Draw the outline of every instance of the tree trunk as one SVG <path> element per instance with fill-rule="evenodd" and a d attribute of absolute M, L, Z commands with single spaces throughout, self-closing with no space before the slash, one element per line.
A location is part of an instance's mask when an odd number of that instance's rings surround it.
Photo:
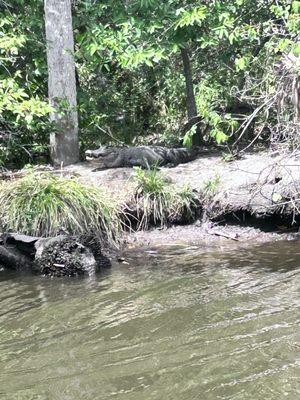
<path fill-rule="evenodd" d="M 194 90 L 192 75 L 192 70 L 190 60 L 189 53 L 187 48 L 181 48 L 181 53 L 183 64 L 183 68 L 186 86 L 186 100 L 188 119 L 189 121 L 196 117 L 197 117 L 197 109 L 195 97 Z M 193 137 L 193 145 L 198 145 L 203 143 L 203 141 L 199 125 L 197 127 L 196 133 Z"/>
<path fill-rule="evenodd" d="M 45 22 L 47 46 L 48 80 L 48 91 L 50 103 L 55 110 L 50 117 L 55 126 L 55 132 L 51 133 L 50 140 L 51 157 L 54 165 L 66 165 L 74 163 L 79 160 L 78 129 L 78 121 L 76 95 L 76 86 L 74 52 L 74 43 L 72 25 L 71 4 L 71 0 L 44 0 L 45 16 Z"/>

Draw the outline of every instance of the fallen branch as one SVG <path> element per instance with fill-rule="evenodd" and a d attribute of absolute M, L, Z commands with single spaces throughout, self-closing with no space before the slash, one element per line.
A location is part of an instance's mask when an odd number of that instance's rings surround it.
<path fill-rule="evenodd" d="M 248 118 L 241 126 L 240 129 L 242 129 L 242 131 L 239 136 L 235 141 L 232 146 L 234 147 L 241 139 L 245 133 L 251 123 L 255 118 L 260 111 L 265 107 L 269 105 L 276 97 L 276 95 L 273 95 L 273 96 L 258 107 L 257 107 L 254 111 Z"/>
<path fill-rule="evenodd" d="M 211 231 L 207 230 L 206 229 L 206 233 L 208 233 L 208 234 L 217 236 L 226 238 L 232 240 L 236 241 L 240 241 L 236 236 L 236 235 L 234 236 L 226 234 L 220 231 L 212 230 Z"/>

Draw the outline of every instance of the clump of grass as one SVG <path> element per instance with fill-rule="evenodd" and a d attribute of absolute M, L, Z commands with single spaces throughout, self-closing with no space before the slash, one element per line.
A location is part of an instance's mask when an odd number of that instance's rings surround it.
<path fill-rule="evenodd" d="M 138 225 L 137 229 L 147 229 L 151 225 L 164 227 L 170 223 L 186 221 L 192 220 L 195 216 L 197 205 L 197 198 L 195 192 L 187 187 L 177 189 L 172 185 L 168 179 L 155 168 L 144 170 L 138 167 L 135 170 L 134 178 L 137 184 L 137 189 L 135 198 L 137 213 Z"/>
<path fill-rule="evenodd" d="M 209 180 L 205 181 L 202 189 L 202 193 L 205 199 L 209 199 L 215 195 L 216 194 L 221 182 L 220 176 L 218 175 L 215 176 L 215 177 Z"/>
<path fill-rule="evenodd" d="M 0 185 L 0 218 L 2 230 L 11 230 L 34 236 L 54 236 L 64 231 L 73 234 L 80 234 L 94 232 L 104 241 L 116 244 L 121 227 L 116 206 L 112 204 L 111 198 L 106 197 L 103 191 L 92 186 L 83 185 L 76 180 L 56 177 L 46 173 L 41 174 L 30 173 L 24 178 Z"/>

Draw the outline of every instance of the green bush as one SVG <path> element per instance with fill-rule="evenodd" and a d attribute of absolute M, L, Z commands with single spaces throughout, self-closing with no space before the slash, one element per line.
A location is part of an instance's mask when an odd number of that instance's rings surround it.
<path fill-rule="evenodd" d="M 137 189 L 135 198 L 137 213 L 138 225 L 138 229 L 147 229 L 151 224 L 154 225 L 166 226 L 168 223 L 175 222 L 191 221 L 195 216 L 198 201 L 195 193 L 188 187 L 181 188 L 177 189 L 168 181 L 166 177 L 155 168 L 144 170 L 139 167 L 135 168 L 135 174 L 134 178 L 137 184 Z"/>
<path fill-rule="evenodd" d="M 3 183 L 0 187 L 0 217 L 1 227 L 3 231 L 11 230 L 34 236 L 53 236 L 65 231 L 71 234 L 78 234 L 94 232 L 98 234 L 101 240 L 114 244 L 118 242 L 118 235 L 121 229 L 118 211 L 116 206 L 112 204 L 111 198 L 106 197 L 103 191 L 92 186 L 83 185 L 75 180 L 55 177 L 48 173 L 41 174 L 29 172 L 24 178 L 7 183 Z"/>

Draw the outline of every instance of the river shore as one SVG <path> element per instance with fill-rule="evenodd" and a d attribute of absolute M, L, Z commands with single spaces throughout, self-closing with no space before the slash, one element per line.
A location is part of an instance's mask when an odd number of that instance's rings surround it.
<path fill-rule="evenodd" d="M 207 194 L 206 198 L 202 198 L 202 207 L 209 217 L 243 211 L 259 217 L 278 215 L 294 218 L 300 213 L 299 203 L 300 179 L 300 152 L 284 152 L 276 150 L 245 154 L 238 159 L 227 162 L 220 152 L 214 152 L 201 156 L 195 160 L 185 164 L 181 164 L 173 168 L 161 168 L 161 172 L 176 186 L 181 187 L 187 185 L 200 194 L 206 190 Z M 77 176 L 83 183 L 90 183 L 105 189 L 115 198 L 125 203 L 129 201 L 133 194 L 136 186 L 133 177 L 134 172 L 132 168 L 102 169 L 104 170 L 93 171 L 94 166 L 84 162 L 64 168 L 64 173 Z"/>
<path fill-rule="evenodd" d="M 125 242 L 129 246 L 154 246 L 178 244 L 198 244 L 215 245 L 227 243 L 246 243 L 251 245 L 273 241 L 297 238 L 300 212 L 299 196 L 300 186 L 300 152 L 267 151 L 244 154 L 241 158 L 227 162 L 221 153 L 215 152 L 201 156 L 194 161 L 171 168 L 161 168 L 161 173 L 178 188 L 187 185 L 196 192 L 199 198 L 199 219 L 192 224 L 183 226 L 179 225 L 161 229 L 153 229 L 125 234 Z M 136 189 L 136 185 L 133 177 L 134 171 L 130 168 L 106 169 L 93 172 L 91 166 L 87 163 L 82 163 L 65 168 L 65 172 L 77 175 L 78 179 L 106 189 L 110 195 L 124 205 L 129 204 Z"/>
<path fill-rule="evenodd" d="M 200 156 L 196 160 L 170 168 L 161 168 L 161 172 L 171 183 L 177 187 L 189 186 L 197 195 L 199 199 L 199 207 L 197 219 L 190 225 L 178 225 L 165 228 L 158 227 L 145 231 L 133 232 L 124 234 L 124 245 L 129 247 L 191 244 L 222 245 L 226 243 L 240 243 L 255 244 L 286 239 L 298 238 L 298 232 L 300 208 L 299 193 L 300 189 L 300 152 L 290 152 L 279 150 L 265 151 L 243 154 L 241 158 L 229 161 L 219 152 L 213 152 Z M 101 187 L 124 209 L 132 207 L 132 199 L 136 190 L 136 183 L 134 179 L 134 170 L 130 168 L 124 168 L 95 170 L 87 161 L 58 170 L 49 168 L 54 173 L 69 177 L 76 177 L 79 181 Z M 6 180 L 22 174 L 22 171 L 5 173 Z"/>

